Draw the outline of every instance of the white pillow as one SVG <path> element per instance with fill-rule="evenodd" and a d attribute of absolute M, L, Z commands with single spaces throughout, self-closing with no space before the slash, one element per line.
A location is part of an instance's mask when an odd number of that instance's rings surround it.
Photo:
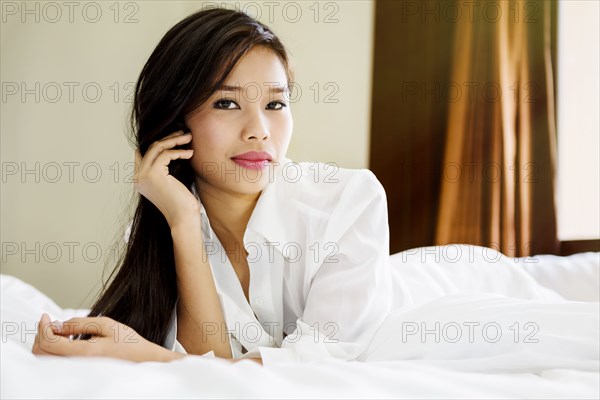
<path fill-rule="evenodd" d="M 64 321 L 75 316 L 85 316 L 89 313 L 89 309 L 63 309 L 43 293 L 34 287 L 13 276 L 0 274 L 1 310 L 0 314 L 2 322 L 2 343 L 15 343 L 30 351 L 33 345 L 37 329 L 37 324 L 44 312 L 48 314 L 52 320 Z"/>
<path fill-rule="evenodd" d="M 534 263 L 535 258 L 523 259 L 520 263 L 491 248 L 462 244 L 452 244 L 441 246 L 431 246 L 412 249 L 391 255 L 390 258 L 396 290 L 395 307 L 425 303 L 444 295 L 474 293 L 493 293 L 522 299 L 563 300 L 561 295 L 550 288 L 542 286 L 523 267 L 526 261 Z M 534 264 L 540 266 L 542 262 Z"/>

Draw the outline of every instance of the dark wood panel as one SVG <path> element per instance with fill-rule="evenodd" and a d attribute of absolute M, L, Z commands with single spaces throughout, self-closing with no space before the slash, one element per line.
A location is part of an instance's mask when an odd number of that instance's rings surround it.
<path fill-rule="evenodd" d="M 561 255 L 566 256 L 578 253 L 587 252 L 591 251 L 594 252 L 600 252 L 600 239 L 596 239 L 592 240 L 586 240 L 564 241 L 561 242 Z"/>
<path fill-rule="evenodd" d="M 370 160 L 369 167 L 383 184 L 388 196 L 390 231 L 390 252 L 394 253 L 411 248 L 428 245 L 433 242 L 439 192 L 448 104 L 444 90 L 450 80 L 454 26 L 450 22 L 430 16 L 424 19 L 418 14 L 412 14 L 419 1 L 380 1 L 376 3 Z M 440 2 L 422 2 L 422 7 L 439 7 Z"/>

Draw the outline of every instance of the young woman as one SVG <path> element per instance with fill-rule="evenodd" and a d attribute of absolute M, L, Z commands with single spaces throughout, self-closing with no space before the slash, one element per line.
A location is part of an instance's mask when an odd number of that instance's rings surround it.
<path fill-rule="evenodd" d="M 208 9 L 190 15 L 167 32 L 143 68 L 136 86 L 132 118 L 136 142 L 136 191 L 140 194 L 124 256 L 112 281 L 93 306 L 88 318 L 74 318 L 61 324 L 42 315 L 33 352 L 37 354 L 109 356 L 137 361 L 178 359 L 189 353 L 230 359 L 253 358 L 263 363 L 332 357 L 347 360 L 358 359 L 393 305 L 393 294 L 390 264 L 386 196 L 382 186 L 369 169 L 351 170 L 320 163 L 295 163 L 285 157 L 294 127 L 289 100 L 294 77 L 287 51 L 270 29 L 245 14 L 223 9 Z M 84 340 L 71 340 L 70 334 Z"/>

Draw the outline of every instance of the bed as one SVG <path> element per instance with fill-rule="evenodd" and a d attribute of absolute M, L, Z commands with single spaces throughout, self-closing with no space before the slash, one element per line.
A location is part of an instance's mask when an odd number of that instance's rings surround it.
<path fill-rule="evenodd" d="M 294 363 L 263 367 L 249 360 L 233 363 L 216 358 L 193 356 L 168 363 L 149 362 L 141 364 L 106 358 L 36 356 L 31 353 L 37 322 L 42 312 L 49 313 L 52 319 L 63 320 L 88 313 L 86 309 L 63 309 L 38 290 L 13 276 L 1 275 L 1 308 L 2 330 L 1 357 L 1 395 L 2 399 L 25 398 L 322 398 L 547 398 L 591 399 L 600 397 L 600 366 L 598 344 L 600 253 L 590 252 L 563 257 L 547 255 L 521 258 L 508 258 L 490 249 L 467 245 L 449 245 L 414 249 L 389 256 L 394 279 L 411 299 L 410 307 L 396 308 L 375 336 L 367 360 L 346 362 L 335 360 Z M 455 341 L 457 329 L 478 321 L 478 328 L 490 315 L 506 329 L 501 341 L 496 335 L 481 343 Z M 424 321 L 433 325 L 441 322 L 442 340 L 419 340 L 418 329 Z M 532 317 L 545 329 L 524 328 Z M 533 335 L 539 342 L 526 342 L 525 337 Z M 403 322 L 403 332 L 398 332 L 398 320 Z M 399 344 L 390 350 L 390 340 Z"/>

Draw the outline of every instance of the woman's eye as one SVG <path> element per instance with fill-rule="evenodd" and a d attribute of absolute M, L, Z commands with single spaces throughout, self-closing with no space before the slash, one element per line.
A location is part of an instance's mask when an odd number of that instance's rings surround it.
<path fill-rule="evenodd" d="M 276 110 L 280 110 L 288 106 L 284 103 L 279 101 L 274 101 L 276 102 L 272 102 L 268 105 L 276 104 L 274 105 L 280 105 L 280 107 L 276 108 L 273 109 Z"/>
<path fill-rule="evenodd" d="M 239 109 L 239 107 L 231 107 L 231 104 L 236 104 L 235 101 L 226 99 L 221 99 L 214 103 L 214 107 L 218 109 Z M 269 102 L 268 109 L 273 110 L 280 110 L 288 106 L 283 102 L 279 101 L 275 101 L 270 103 Z M 273 105 L 276 107 L 271 107 Z"/>
<path fill-rule="evenodd" d="M 214 103 L 215 107 L 221 109 L 236 109 L 234 108 L 230 108 L 229 105 L 229 104 L 233 103 L 234 104 L 236 103 L 232 100 L 222 99 Z"/>

